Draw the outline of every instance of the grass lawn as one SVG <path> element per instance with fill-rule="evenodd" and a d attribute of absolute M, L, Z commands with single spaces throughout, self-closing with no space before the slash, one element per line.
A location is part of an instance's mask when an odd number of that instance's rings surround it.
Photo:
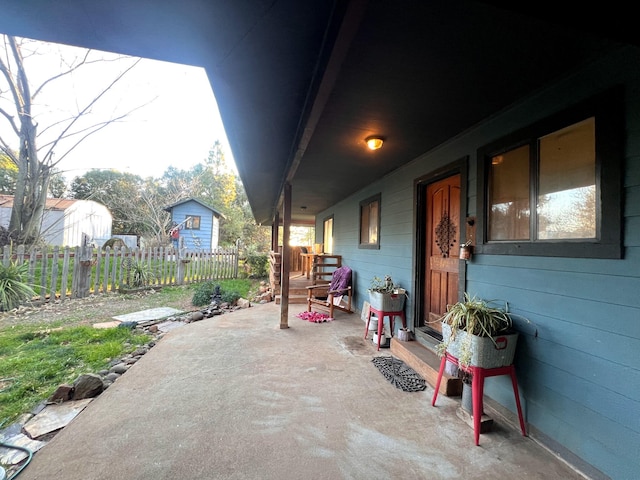
<path fill-rule="evenodd" d="M 58 385 L 65 383 L 71 384 L 82 373 L 93 373 L 105 367 L 109 361 L 133 350 L 139 345 L 143 345 L 149 341 L 148 335 L 137 333 L 126 328 L 96 329 L 90 326 L 78 326 L 43 329 L 37 325 L 16 326 L 0 333 L 0 421 L 9 423 L 19 415 L 32 409 L 42 400 L 48 397 Z"/>
<path fill-rule="evenodd" d="M 111 293 L 14 311 L 0 314 L 0 428 L 8 426 L 20 415 L 29 411 L 51 395 L 60 384 L 71 383 L 81 374 L 94 373 L 108 366 L 111 360 L 124 356 L 150 340 L 149 336 L 125 328 L 95 329 L 92 324 L 111 320 L 113 316 L 159 307 L 171 307 L 185 312 L 199 309 L 190 303 L 199 285 L 177 287 L 166 287 L 158 292 L 130 295 Z M 220 286 L 222 291 L 232 291 L 247 299 L 257 290 L 258 280 L 243 279 L 214 282 Z"/>

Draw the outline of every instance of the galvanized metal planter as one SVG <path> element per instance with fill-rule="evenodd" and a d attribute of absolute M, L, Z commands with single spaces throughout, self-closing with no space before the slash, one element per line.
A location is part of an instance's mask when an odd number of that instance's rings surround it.
<path fill-rule="evenodd" d="M 458 330 L 454 338 L 449 341 L 446 350 L 450 355 L 460 359 L 464 352 L 466 347 L 467 337 L 471 337 L 469 345 L 471 352 L 471 357 L 469 365 L 484 368 L 496 368 L 504 366 L 510 366 L 513 362 L 518 336 L 517 332 L 490 337 L 482 337 L 469 334 L 462 330 Z M 442 326 L 443 340 L 446 341 L 451 337 L 451 326 L 443 322 Z"/>

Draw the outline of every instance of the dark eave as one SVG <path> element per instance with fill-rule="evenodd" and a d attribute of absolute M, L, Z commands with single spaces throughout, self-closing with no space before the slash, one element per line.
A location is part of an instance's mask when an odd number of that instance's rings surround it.
<path fill-rule="evenodd" d="M 574 2 L 512 2 L 456 0 L 263 0 L 191 0 L 183 2 L 159 2 L 155 0 L 56 0 L 0 0 L 0 32 L 9 34 L 204 67 L 208 73 L 237 166 L 257 222 L 270 225 L 280 205 L 284 182 L 292 183 L 293 222 L 313 221 L 314 215 L 529 95 L 538 91 L 615 48 L 639 48 L 630 3 L 606 2 L 593 9 L 583 4 L 576 11 Z M 363 140 L 370 133 L 386 137 L 384 148 L 373 153 L 365 149 Z"/>

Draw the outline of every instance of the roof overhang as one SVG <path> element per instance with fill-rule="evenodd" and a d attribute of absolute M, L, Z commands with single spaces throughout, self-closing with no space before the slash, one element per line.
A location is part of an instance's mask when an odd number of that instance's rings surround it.
<path fill-rule="evenodd" d="M 256 0 L 167 2 L 119 0 L 100 2 L 89 0 L 0 0 L 0 32 L 44 40 L 205 67 L 208 74 L 237 166 L 256 220 L 269 225 L 280 207 L 285 182 L 292 184 L 292 219 L 294 223 L 312 222 L 316 214 L 514 103 L 624 43 L 638 46 L 630 3 L 608 2 L 593 9 L 583 8 L 578 15 L 554 2 L 508 2 L 396 0 L 294 0 L 262 1 Z M 363 139 L 373 133 L 387 138 L 382 149 L 373 152 L 366 149 Z"/>

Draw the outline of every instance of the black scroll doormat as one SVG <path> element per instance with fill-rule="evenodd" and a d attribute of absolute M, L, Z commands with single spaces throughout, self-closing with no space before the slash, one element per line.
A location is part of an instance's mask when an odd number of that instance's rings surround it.
<path fill-rule="evenodd" d="M 402 361 L 391 356 L 379 356 L 373 358 L 372 361 L 379 370 L 392 384 L 406 392 L 411 392 L 422 391 L 426 389 L 426 384 L 424 379 L 416 372 Z"/>

